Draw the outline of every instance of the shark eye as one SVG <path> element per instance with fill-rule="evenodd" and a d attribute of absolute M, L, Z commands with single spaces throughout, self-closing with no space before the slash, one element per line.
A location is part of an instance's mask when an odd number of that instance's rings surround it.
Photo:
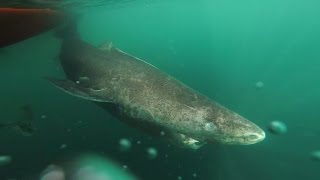
<path fill-rule="evenodd" d="M 205 123 L 204 129 L 207 131 L 214 131 L 216 128 L 215 124 L 212 122 L 209 122 Z"/>

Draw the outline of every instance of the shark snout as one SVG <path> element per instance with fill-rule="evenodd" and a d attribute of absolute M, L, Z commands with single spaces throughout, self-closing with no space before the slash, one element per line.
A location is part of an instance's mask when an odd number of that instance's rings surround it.
<path fill-rule="evenodd" d="M 265 133 L 261 128 L 259 131 L 255 132 L 248 133 L 244 135 L 244 137 L 246 144 L 254 144 L 264 140 L 266 136 L 265 137 Z"/>

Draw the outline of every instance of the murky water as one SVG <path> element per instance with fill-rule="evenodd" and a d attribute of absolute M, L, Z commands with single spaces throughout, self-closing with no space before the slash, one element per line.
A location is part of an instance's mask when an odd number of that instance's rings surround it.
<path fill-rule="evenodd" d="M 34 116 L 33 121 L 35 129 L 31 136 L 25 136 L 16 128 L 0 128 L 0 179 L 34 180 L 53 175 L 73 180 L 99 179 L 99 173 L 108 176 L 147 180 L 179 179 L 184 180 L 301 180 L 319 180 L 320 155 L 320 130 L 319 126 L 320 110 L 320 52 L 320 2 L 312 0 L 300 1 L 296 0 L 246 1 L 226 0 L 173 1 L 145 0 L 67 0 L 63 1 L 25 0 L 0 0 L 0 7 L 39 8 L 58 9 L 77 14 L 76 22 L 80 38 L 97 48 L 108 42 L 126 52 L 142 59 L 174 77 L 194 89 L 254 122 L 266 132 L 266 139 L 256 144 L 245 146 L 222 145 L 217 143 L 207 144 L 196 151 L 175 146 L 163 139 L 169 134 L 164 131 L 158 131 L 160 139 L 120 121 L 94 103 L 69 95 L 54 87 L 44 77 L 65 78 L 59 56 L 62 40 L 56 37 L 57 28 L 7 47 L 0 49 L 0 123 L 18 122 L 24 117 L 21 108 L 27 105 L 33 110 Z M 208 130 L 216 129 L 215 124 L 206 124 Z M 117 173 L 109 175 L 110 170 Z M 87 156 L 82 153 L 95 154 Z"/>

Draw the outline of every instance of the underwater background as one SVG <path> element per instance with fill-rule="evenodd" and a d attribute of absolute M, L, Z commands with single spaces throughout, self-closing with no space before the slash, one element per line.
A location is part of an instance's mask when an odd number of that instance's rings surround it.
<path fill-rule="evenodd" d="M 312 153 L 320 150 L 320 109 L 320 10 L 320 2 L 313 0 L 280 0 L 258 1 L 246 0 L 242 1 L 228 0 L 170 0 L 143 0 L 139 1 L 111 1 L 94 4 L 83 1 L 84 6 L 64 6 L 78 14 L 78 28 L 82 39 L 97 47 L 106 42 L 111 42 L 117 47 L 154 65 L 196 90 L 254 122 L 266 131 L 266 139 L 259 143 L 247 146 L 237 146 L 209 144 L 196 151 L 181 148 L 170 145 L 165 141 L 150 136 L 121 122 L 93 103 L 69 95 L 52 86 L 44 77 L 63 77 L 63 72 L 59 64 L 59 53 L 61 41 L 53 36 L 54 31 L 48 32 L 0 50 L 0 122 L 17 121 L 20 107 L 27 104 L 31 106 L 36 115 L 35 122 L 36 132 L 31 136 L 22 136 L 9 128 L 0 130 L 0 154 L 11 155 L 12 163 L 0 167 L 0 179 L 27 179 L 38 174 L 49 165 L 79 153 L 90 152 L 106 156 L 123 165 L 139 179 L 147 180 L 151 179 L 248 180 L 274 180 L 293 179 L 320 180 L 320 161 L 311 157 Z M 269 123 L 277 119 L 286 124 L 288 131 L 284 134 L 272 134 L 268 129 Z M 132 146 L 128 152 L 119 151 L 119 141 L 122 137 L 131 140 Z M 156 148 L 157 158 L 148 159 L 146 149 L 150 147 Z M 24 6 L 18 3 L 13 4 L 3 1 L 2 7 L 9 6 Z"/>

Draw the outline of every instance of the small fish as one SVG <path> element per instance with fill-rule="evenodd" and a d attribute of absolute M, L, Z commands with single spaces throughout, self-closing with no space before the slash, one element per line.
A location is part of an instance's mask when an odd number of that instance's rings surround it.
<path fill-rule="evenodd" d="M 0 129 L 3 128 L 12 128 L 16 130 L 20 133 L 25 136 L 31 136 L 34 134 L 35 130 L 35 128 L 33 123 L 34 117 L 34 113 L 30 105 L 26 105 L 22 107 L 21 106 L 22 116 L 20 120 L 16 122 L 4 123 L 0 124 Z"/>

